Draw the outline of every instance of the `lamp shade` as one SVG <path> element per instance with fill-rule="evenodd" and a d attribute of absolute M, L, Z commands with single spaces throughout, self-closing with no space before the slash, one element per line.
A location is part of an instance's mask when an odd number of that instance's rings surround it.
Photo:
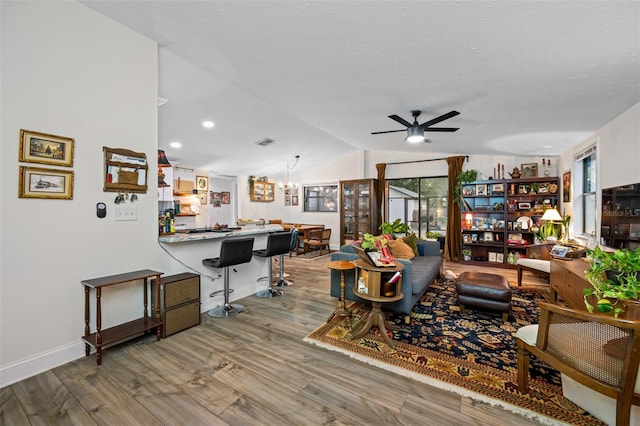
<path fill-rule="evenodd" d="M 425 140 L 424 136 L 424 132 L 422 128 L 419 126 L 412 126 L 407 129 L 407 136 L 405 140 L 408 142 L 413 143 L 419 143 L 424 141 Z"/>
<path fill-rule="evenodd" d="M 555 208 L 551 208 L 553 209 L 547 209 L 541 219 L 542 220 L 547 221 L 562 222 L 562 218 L 558 212 Z"/>
<path fill-rule="evenodd" d="M 168 160 L 165 154 L 164 150 L 158 150 L 158 167 L 170 167 L 172 166 L 170 162 Z"/>

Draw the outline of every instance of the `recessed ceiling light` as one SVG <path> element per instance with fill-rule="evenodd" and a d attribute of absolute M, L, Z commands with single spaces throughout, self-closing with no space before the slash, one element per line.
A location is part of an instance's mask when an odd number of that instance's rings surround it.
<path fill-rule="evenodd" d="M 203 127 L 208 128 L 213 128 L 215 124 L 211 121 L 205 121 L 202 123 Z"/>
<path fill-rule="evenodd" d="M 170 145 L 172 148 L 180 148 L 182 146 L 181 142 L 175 141 L 173 142 L 171 142 Z"/>

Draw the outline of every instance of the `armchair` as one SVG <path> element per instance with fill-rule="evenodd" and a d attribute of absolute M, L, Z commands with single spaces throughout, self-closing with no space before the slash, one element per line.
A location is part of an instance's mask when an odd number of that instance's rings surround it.
<path fill-rule="evenodd" d="M 309 251 L 309 247 L 314 247 L 314 250 L 319 250 L 321 255 L 323 247 L 326 247 L 328 252 L 330 252 L 330 245 L 331 229 L 323 229 L 321 230 L 315 230 L 309 231 L 308 238 L 303 240 L 304 252 L 305 254 Z"/>
<path fill-rule="evenodd" d="M 527 247 L 526 252 L 526 258 L 521 258 L 516 261 L 517 273 L 517 283 L 520 287 L 522 283 L 522 274 L 524 269 L 547 277 L 548 278 L 550 274 L 550 261 L 551 257 L 550 252 L 553 244 L 544 243 L 542 244 L 537 244 Z"/>
<path fill-rule="evenodd" d="M 517 357 L 518 373 L 518 386 L 521 393 L 527 393 L 530 353 L 559 371 L 561 375 L 564 396 L 609 425 L 620 425 L 640 424 L 640 378 L 638 373 L 640 360 L 640 321 L 633 321 L 580 311 L 546 303 L 540 303 L 540 324 L 522 327 L 517 332 L 518 353 Z"/>

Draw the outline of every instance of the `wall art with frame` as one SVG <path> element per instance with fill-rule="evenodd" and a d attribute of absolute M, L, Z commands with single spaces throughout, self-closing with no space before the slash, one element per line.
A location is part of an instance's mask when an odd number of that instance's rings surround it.
<path fill-rule="evenodd" d="M 230 192 L 221 192 L 221 204 L 230 204 Z"/>
<path fill-rule="evenodd" d="M 563 173 L 562 186 L 563 202 L 570 202 L 571 200 L 571 170 L 569 170 Z"/>
<path fill-rule="evenodd" d="M 521 169 L 522 177 L 525 178 L 534 177 L 538 177 L 538 164 L 536 163 L 524 163 L 522 164 L 521 165 Z"/>
<path fill-rule="evenodd" d="M 20 129 L 19 148 L 19 161 L 69 167 L 73 167 L 73 159 L 74 139 L 72 138 L 43 133 L 22 129 Z"/>
<path fill-rule="evenodd" d="M 73 199 L 73 186 L 74 172 L 69 170 L 38 168 L 20 166 L 19 171 L 19 198 L 67 199 Z"/>

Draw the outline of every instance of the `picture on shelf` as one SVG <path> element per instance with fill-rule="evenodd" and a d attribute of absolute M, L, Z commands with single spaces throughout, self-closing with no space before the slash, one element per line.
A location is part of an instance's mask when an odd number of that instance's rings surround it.
<path fill-rule="evenodd" d="M 521 184 L 520 186 L 519 184 L 518 193 L 521 194 L 528 194 L 528 189 L 527 185 Z"/>
<path fill-rule="evenodd" d="M 539 194 L 548 193 L 548 184 L 546 183 L 540 183 L 538 188 L 538 192 Z"/>
<path fill-rule="evenodd" d="M 479 184 L 475 186 L 476 194 L 476 195 L 481 196 L 487 195 L 487 185 L 485 184 Z"/>
<path fill-rule="evenodd" d="M 492 193 L 492 194 L 496 194 L 496 195 L 505 193 L 504 192 L 504 184 L 502 183 L 496 183 L 498 184 L 493 184 L 491 189 Z"/>
<path fill-rule="evenodd" d="M 486 232 L 485 231 L 483 240 L 486 241 L 493 241 L 493 233 L 491 232 Z"/>
<path fill-rule="evenodd" d="M 518 206 L 518 210 L 530 210 L 531 208 L 531 203 L 529 202 L 520 202 L 516 205 Z"/>
<path fill-rule="evenodd" d="M 495 252 L 489 252 L 488 254 L 488 258 L 489 262 L 496 262 L 497 260 L 497 253 Z"/>
<path fill-rule="evenodd" d="M 468 234 L 463 234 L 463 243 L 468 244 L 469 244 L 473 241 L 471 241 L 471 236 Z"/>
<path fill-rule="evenodd" d="M 471 237 L 472 242 L 474 243 L 478 242 L 478 234 L 472 234 Z"/>
<path fill-rule="evenodd" d="M 538 164 L 536 163 L 523 163 L 525 164 L 521 164 L 521 169 L 522 177 L 526 178 L 531 177 L 538 177 Z"/>
<path fill-rule="evenodd" d="M 475 187 L 473 186 L 466 186 L 464 187 L 463 188 L 463 196 L 474 196 L 475 194 Z"/>
<path fill-rule="evenodd" d="M 496 262 L 501 263 L 505 262 L 504 261 L 504 254 L 502 253 L 497 253 L 496 256 Z"/>

